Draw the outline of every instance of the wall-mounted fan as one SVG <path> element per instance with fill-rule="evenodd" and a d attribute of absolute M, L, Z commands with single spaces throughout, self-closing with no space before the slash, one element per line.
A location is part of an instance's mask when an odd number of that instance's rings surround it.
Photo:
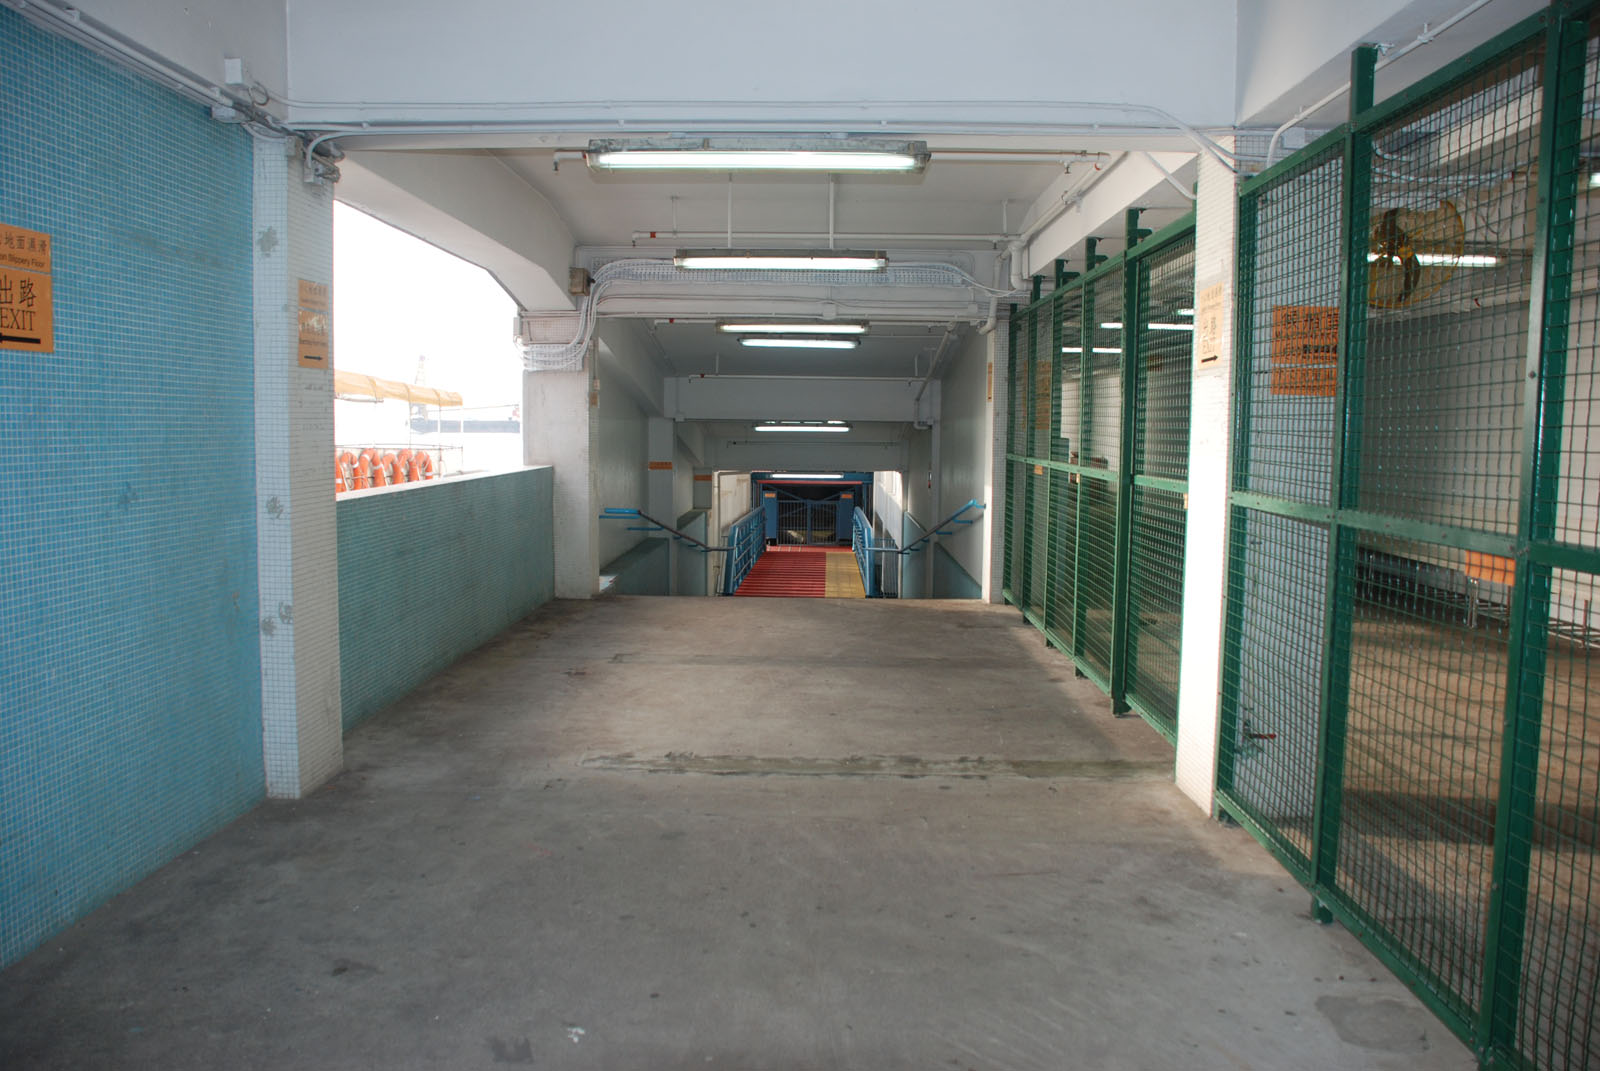
<path fill-rule="evenodd" d="M 1381 308 L 1404 308 L 1438 291 L 1456 272 L 1464 249 L 1465 229 L 1462 218 L 1452 202 L 1445 199 L 1430 209 L 1391 208 L 1378 214 L 1374 222 L 1369 249 L 1369 304 Z"/>

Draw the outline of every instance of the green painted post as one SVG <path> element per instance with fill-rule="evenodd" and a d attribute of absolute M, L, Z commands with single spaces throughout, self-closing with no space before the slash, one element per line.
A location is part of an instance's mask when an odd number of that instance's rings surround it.
<path fill-rule="evenodd" d="M 1377 47 L 1365 46 L 1353 50 L 1351 62 L 1351 129 L 1344 150 L 1341 233 L 1341 283 L 1335 406 L 1337 420 L 1334 434 L 1330 502 L 1336 512 L 1329 529 L 1324 614 L 1324 654 L 1319 687 L 1320 722 L 1313 820 L 1311 871 L 1314 895 L 1323 896 L 1336 887 L 1349 690 L 1349 660 L 1355 597 L 1356 535 L 1339 524 L 1337 510 L 1357 505 L 1368 281 L 1366 255 L 1369 243 L 1371 135 L 1355 133 L 1357 117 L 1373 106 Z"/>
<path fill-rule="evenodd" d="M 1140 275 L 1145 262 L 1131 252 L 1138 241 L 1140 208 L 1126 211 L 1125 225 L 1129 252 L 1123 263 L 1123 308 L 1121 338 L 1119 454 L 1116 481 L 1110 688 L 1113 714 L 1124 714 L 1130 709 L 1126 697 L 1130 650 L 1129 615 L 1134 475 L 1133 456 L 1136 445 L 1137 415 L 1137 374 L 1139 366 Z"/>
<path fill-rule="evenodd" d="M 1013 575 L 1012 570 L 1017 561 L 1012 552 L 1019 539 L 1025 539 L 1025 532 L 1015 531 L 1018 512 L 1014 506 L 1018 495 L 1023 495 L 1023 518 L 1026 514 L 1025 486 L 1018 486 L 1015 474 L 1015 467 L 1010 458 L 1018 455 L 1017 428 L 1020 422 L 1017 409 L 1023 382 L 1018 378 L 1016 304 L 1009 303 L 1007 320 L 1008 422 L 1007 436 L 1008 458 L 1006 473 L 1007 503 L 1006 523 L 1007 585 L 1011 590 L 1015 605 L 1025 614 L 1025 592 L 1020 571 Z"/>
<path fill-rule="evenodd" d="M 1129 208 L 1125 214 L 1125 254 L 1132 255 L 1136 247 L 1153 233 L 1151 229 L 1139 227 L 1139 220 L 1144 208 Z"/>
<path fill-rule="evenodd" d="M 1243 490 L 1249 487 L 1249 455 L 1253 352 L 1255 264 L 1259 215 L 1257 197 L 1253 194 L 1240 198 L 1238 224 L 1232 386 L 1234 409 L 1231 491 Z M 1239 740 L 1238 686 L 1241 673 L 1243 614 L 1243 582 L 1247 561 L 1247 510 L 1233 507 L 1229 521 L 1228 573 L 1226 579 L 1220 736 L 1216 780 L 1217 791 L 1231 792 L 1234 786 L 1235 762 Z"/>
<path fill-rule="evenodd" d="M 1097 253 L 1098 237 L 1089 237 L 1085 239 L 1086 272 L 1092 271 L 1110 258 L 1106 255 Z"/>
<path fill-rule="evenodd" d="M 1516 1065 L 1532 844 L 1537 796 L 1551 596 L 1551 567 L 1530 558 L 1529 547 L 1555 541 L 1573 264 L 1574 220 L 1581 164 L 1587 22 L 1564 12 L 1551 19 L 1546 46 L 1538 180 L 1539 205 L 1533 250 L 1526 375 L 1523 394 L 1521 471 L 1508 670 L 1487 943 L 1477 1029 L 1479 1056 L 1492 1067 L 1502 1060 Z"/>
<path fill-rule="evenodd" d="M 1039 275 L 1034 275 L 1031 281 L 1031 297 L 1030 304 L 1038 302 L 1041 296 L 1043 277 Z"/>
<path fill-rule="evenodd" d="M 1022 436 L 1024 442 L 1023 455 L 1032 457 L 1034 453 L 1032 441 L 1036 400 L 1035 395 L 1036 375 L 1034 345 L 1037 310 L 1030 308 L 1025 318 L 1024 326 L 1026 351 L 1024 391 L 1027 403 L 1024 409 Z M 1037 505 L 1032 476 L 1025 472 L 1023 481 L 1026 487 L 1025 530 L 1022 570 L 1023 580 L 1022 602 L 1025 616 L 1031 606 L 1036 534 L 1035 520 Z M 1035 292 L 1039 280 L 1035 277 Z"/>

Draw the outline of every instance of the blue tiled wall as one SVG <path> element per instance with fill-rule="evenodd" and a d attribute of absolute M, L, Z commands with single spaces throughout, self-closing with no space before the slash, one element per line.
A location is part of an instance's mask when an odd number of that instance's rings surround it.
<path fill-rule="evenodd" d="M 344 727 L 347 731 L 549 600 L 553 593 L 552 469 L 545 467 L 487 476 L 451 479 L 381 491 L 357 492 L 341 497 L 337 505 L 341 692 Z"/>
<path fill-rule="evenodd" d="M 46 355 L 0 349 L 0 963 L 12 962 L 47 936 L 246 810 L 263 795 L 252 474 L 251 149 L 245 132 L 213 122 L 204 110 L 0 9 L 0 222 L 49 233 L 53 238 L 55 353 Z"/>

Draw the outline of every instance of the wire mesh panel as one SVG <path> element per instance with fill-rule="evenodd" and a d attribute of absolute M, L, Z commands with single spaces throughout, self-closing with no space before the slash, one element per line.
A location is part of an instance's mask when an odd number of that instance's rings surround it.
<path fill-rule="evenodd" d="M 1185 523 L 1183 494 L 1136 485 L 1133 490 L 1128 625 L 1129 629 L 1127 689 L 1129 696 L 1168 727 L 1176 727 L 1180 655 Z"/>
<path fill-rule="evenodd" d="M 1136 370 L 1135 441 L 1134 474 L 1187 480 L 1189 447 L 1190 382 L 1194 337 L 1194 242 L 1192 237 L 1172 244 L 1140 264 L 1140 306 L 1137 319 L 1139 364 Z"/>
<path fill-rule="evenodd" d="M 1236 488 L 1320 506 L 1330 501 L 1339 304 L 1342 159 L 1337 148 L 1310 158 L 1268 188 L 1249 193 L 1241 207 L 1242 216 L 1253 226 L 1253 242 L 1242 241 L 1240 287 L 1248 300 L 1242 312 L 1238 378 L 1246 403 L 1244 416 L 1249 430 L 1242 443 L 1234 478 Z"/>
<path fill-rule="evenodd" d="M 1051 548 L 1046 621 L 1048 634 L 1066 651 L 1072 651 L 1075 633 L 1075 579 L 1078 488 L 1071 474 L 1052 470 L 1049 475 Z"/>
<path fill-rule="evenodd" d="M 1013 603 L 1021 605 L 1025 596 L 1024 569 L 1024 554 L 1025 550 L 1027 469 L 1023 461 L 1009 460 L 1006 466 L 1007 517 L 1005 541 L 1007 558 L 1005 587 L 1011 594 Z"/>
<path fill-rule="evenodd" d="M 1515 532 L 1521 440 L 1521 408 L 1537 187 L 1543 49 L 1535 46 L 1483 71 L 1434 101 L 1373 133 L 1372 152 L 1366 346 L 1363 363 L 1359 506 L 1367 510 L 1493 532 Z"/>
<path fill-rule="evenodd" d="M 1318 750 L 1320 681 L 1322 672 L 1328 537 L 1326 527 L 1236 507 L 1232 515 L 1233 532 L 1243 545 L 1235 548 L 1228 578 L 1228 599 L 1237 621 L 1228 631 L 1224 687 L 1231 700 L 1224 708 L 1219 787 L 1244 809 L 1290 859 L 1304 869 L 1310 864 Z"/>
<path fill-rule="evenodd" d="M 1066 292 L 1060 300 L 1060 328 L 1058 337 L 1051 340 L 1057 353 L 1059 390 L 1059 400 L 1056 411 L 1057 432 L 1052 443 L 1052 452 L 1048 455 L 1052 460 L 1075 463 L 1081 439 L 1082 377 L 1082 357 L 1083 297 L 1082 288 L 1075 288 Z"/>
<path fill-rule="evenodd" d="M 1190 380 L 1194 331 L 1194 243 L 1191 237 L 1175 242 L 1139 262 L 1138 308 L 1135 325 L 1138 341 L 1134 382 L 1132 474 L 1136 483 L 1131 504 L 1126 688 L 1130 699 L 1168 730 L 1176 727 L 1185 531 L 1185 494 L 1189 447 Z M 1147 476 L 1176 482 L 1161 488 L 1136 484 Z"/>
<path fill-rule="evenodd" d="M 1524 684 L 1543 705 L 1541 743 L 1536 760 L 1537 791 L 1524 828 L 1530 859 L 1518 1034 L 1519 1051 L 1537 1067 L 1575 1071 L 1600 1065 L 1600 585 L 1594 575 L 1557 570 L 1541 581 L 1543 598 L 1554 592 L 1542 636 L 1527 638 L 1543 648 L 1543 682 L 1525 674 Z"/>
<path fill-rule="evenodd" d="M 1123 270 L 1114 270 L 1098 278 L 1091 286 L 1090 353 L 1086 362 L 1088 371 L 1084 387 L 1082 442 L 1078 463 L 1086 468 L 1079 484 L 1077 617 L 1075 634 L 1086 665 L 1106 680 L 1111 674 L 1115 600 L 1117 472 L 1120 461 Z"/>
<path fill-rule="evenodd" d="M 1049 458 L 1051 454 L 1051 443 L 1056 420 L 1054 380 L 1057 355 L 1052 352 L 1053 325 L 1049 305 L 1039 307 L 1028 315 L 1028 332 L 1031 411 L 1028 440 L 1028 456 L 1036 458 Z"/>
<path fill-rule="evenodd" d="M 1509 636 L 1504 617 L 1479 612 L 1462 551 L 1436 545 L 1364 538 L 1353 563 L 1356 594 L 1348 660 L 1349 691 L 1337 880 L 1339 890 L 1379 926 L 1382 940 L 1437 983 L 1439 998 L 1466 1016 L 1477 1010 L 1489 901 L 1501 722 L 1504 710 Z"/>
<path fill-rule="evenodd" d="M 1030 465 L 1027 470 L 1029 539 L 1025 607 L 1041 624 L 1044 619 L 1051 541 L 1049 528 L 1050 512 L 1048 472 L 1042 466 Z"/>

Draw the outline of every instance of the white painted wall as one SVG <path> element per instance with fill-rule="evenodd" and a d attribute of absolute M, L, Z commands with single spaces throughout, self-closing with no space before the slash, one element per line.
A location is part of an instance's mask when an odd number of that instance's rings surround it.
<path fill-rule="evenodd" d="M 247 76 L 281 99 L 287 88 L 287 50 L 288 20 L 284 0 L 239 0 L 217 3 L 175 3 L 171 0 L 74 0 L 73 5 L 90 19 L 103 24 L 210 82 L 222 83 L 224 56 L 240 57 L 246 61 Z"/>
<path fill-rule="evenodd" d="M 591 477 L 597 513 L 606 508 L 645 508 L 647 489 L 647 416 L 622 384 L 612 364 L 601 360 L 599 375 L 599 403 L 595 415 L 595 444 L 591 459 Z M 645 537 L 645 533 L 628 531 L 629 523 L 606 520 L 600 524 L 598 543 L 599 566 L 603 567 Z"/>
<path fill-rule="evenodd" d="M 943 377 L 940 465 L 936 477 L 939 487 L 940 516 L 922 517 L 925 523 L 934 524 L 969 500 L 992 507 L 991 471 L 992 416 L 988 394 L 990 350 L 989 337 L 971 333 L 965 338 L 955 359 Z M 967 514 L 976 524 L 954 526 L 954 535 L 937 537 L 940 543 L 968 575 L 987 589 L 988 563 L 987 558 L 990 508 L 979 514 Z"/>
<path fill-rule="evenodd" d="M 290 78 L 299 118 L 369 116 L 638 120 L 646 117 L 709 120 L 821 114 L 850 119 L 850 131 L 933 113 L 942 118 L 1105 121 L 1115 112 L 1042 108 L 1043 101 L 1130 101 L 1163 106 L 1198 124 L 1227 123 L 1233 112 L 1234 0 L 1162 0 L 1122 6 L 1075 0 L 1031 10 L 1019 33 L 988 26 L 984 14 L 961 0 L 819 0 L 803 6 L 751 4 L 742 0 L 706 0 L 691 7 L 636 0 L 609 0 L 588 4 L 529 4 L 508 0 L 460 0 L 447 10 L 424 0 L 321 0 L 292 6 L 289 21 Z M 865 102 L 864 108 L 807 108 L 796 101 Z M 1004 76 L 973 47 L 984 40 L 1004 63 Z"/>

